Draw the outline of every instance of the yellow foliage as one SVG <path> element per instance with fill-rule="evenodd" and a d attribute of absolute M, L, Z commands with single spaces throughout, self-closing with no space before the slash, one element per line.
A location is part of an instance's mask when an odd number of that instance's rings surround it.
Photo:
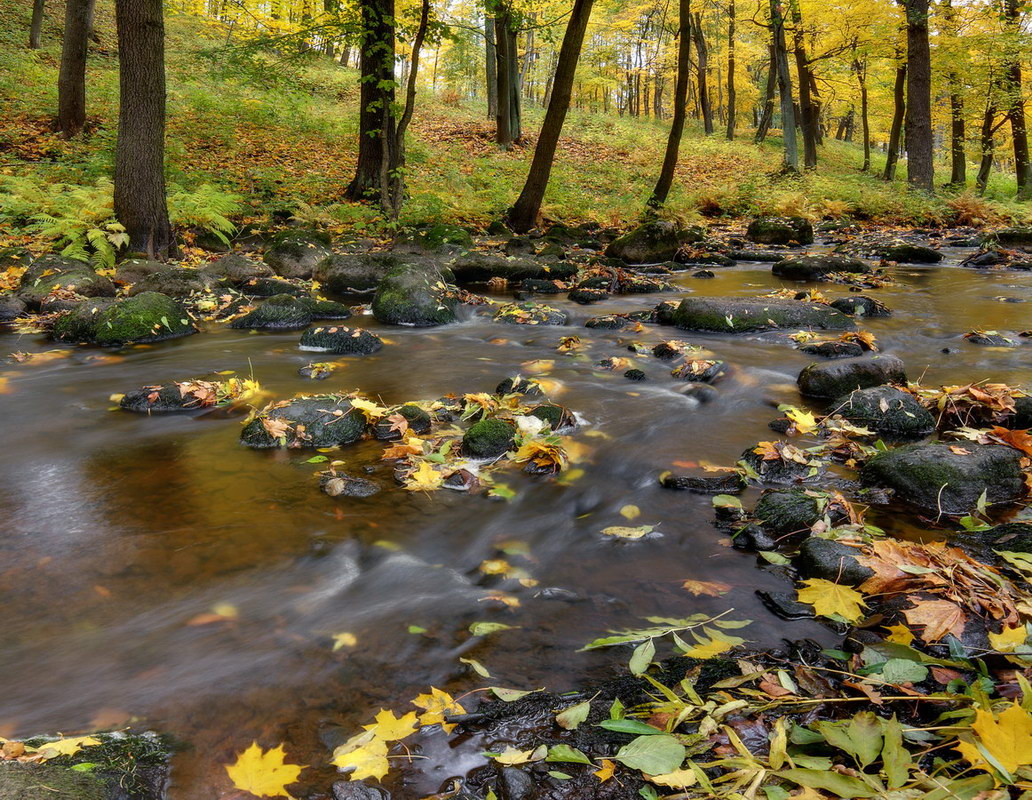
<path fill-rule="evenodd" d="M 235 787 L 259 797 L 293 797 L 286 790 L 285 786 L 295 782 L 304 767 L 284 763 L 285 752 L 282 744 L 265 752 L 255 741 L 246 750 L 239 754 L 235 764 L 226 765 L 226 770 Z"/>

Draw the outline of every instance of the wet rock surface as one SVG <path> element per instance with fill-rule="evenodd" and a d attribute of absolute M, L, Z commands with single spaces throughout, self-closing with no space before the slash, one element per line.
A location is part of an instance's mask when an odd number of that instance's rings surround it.
<path fill-rule="evenodd" d="M 745 333 L 786 328 L 810 328 L 822 330 L 852 330 L 855 326 L 850 319 L 836 310 L 822 304 L 799 301 L 758 298 L 746 298 L 688 297 L 681 301 L 672 315 L 672 323 L 681 329 L 729 333 Z"/>
<path fill-rule="evenodd" d="M 805 368 L 798 377 L 797 381 L 800 391 L 806 396 L 829 399 L 843 396 L 856 389 L 863 389 L 891 383 L 906 383 L 907 377 L 903 363 L 898 357 L 886 354 L 876 354 L 853 358 L 814 363 Z"/>

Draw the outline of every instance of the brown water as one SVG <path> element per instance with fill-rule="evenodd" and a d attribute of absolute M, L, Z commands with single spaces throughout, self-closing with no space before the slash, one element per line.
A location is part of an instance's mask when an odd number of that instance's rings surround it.
<path fill-rule="evenodd" d="M 6 366 L 0 374 L 4 453 L 0 457 L 0 604 L 1 736 L 125 725 L 171 731 L 192 746 L 175 760 L 173 799 L 217 797 L 229 788 L 222 765 L 255 739 L 268 747 L 284 741 L 292 763 L 324 765 L 330 747 L 383 707 L 399 708 L 431 684 L 459 694 L 487 684 L 562 690 L 608 674 L 628 657 L 625 651 L 575 651 L 613 627 L 639 626 L 641 616 L 723 612 L 755 623 L 740 633 L 761 646 L 807 636 L 832 641 L 821 625 L 775 619 L 755 598 L 755 589 L 785 589 L 785 582 L 719 541 L 709 497 L 659 489 L 656 475 L 676 462 L 732 464 L 746 446 L 774 437 L 765 425 L 777 415 L 770 402 L 797 402 L 794 377 L 810 359 L 783 343 L 760 337 L 687 336 L 655 325 L 639 335 L 582 328 L 590 315 L 650 307 L 660 297 L 621 297 L 587 308 L 544 297 L 574 315 L 570 328 L 509 327 L 481 318 L 434 330 L 385 329 L 367 316 L 356 320 L 392 340 L 377 356 L 354 360 L 324 383 L 307 382 L 295 373 L 311 356 L 296 349 L 300 333 L 250 334 L 219 327 L 183 340 L 115 352 L 79 347 L 66 359 Z M 333 499 L 319 493 L 310 451 L 257 452 L 238 445 L 239 415 L 146 416 L 109 410 L 111 393 L 228 369 L 253 374 L 277 399 L 304 392 L 360 390 L 387 403 L 487 390 L 534 359 L 551 359 L 563 392 L 555 397 L 585 420 L 576 436 L 592 449 L 585 476 L 567 485 L 517 474 L 504 478 L 518 493 L 510 502 L 443 491 L 427 495 L 395 489 L 373 442 L 341 451 L 350 469 L 372 465 L 389 489 L 367 500 Z M 1002 302 L 1003 297 L 1032 301 L 1032 274 L 984 273 L 947 266 L 896 269 L 899 286 L 869 291 L 895 311 L 894 317 L 867 321 L 883 349 L 905 359 L 911 378 L 934 384 L 990 379 L 1032 386 L 1030 345 L 1009 349 L 972 346 L 960 338 L 973 327 L 1013 332 L 1032 328 L 1032 304 Z M 637 385 L 592 366 L 599 358 L 627 355 L 630 341 L 652 344 L 673 336 L 705 345 L 737 369 L 719 387 L 720 399 L 702 406 L 680 395 L 666 365 L 650 357 L 639 360 L 651 380 Z M 754 295 L 783 285 L 763 264 L 720 270 L 714 280 L 676 279 L 684 293 Z M 395 797 L 420 797 L 472 765 L 472 748 L 459 748 Z M 536 588 L 481 574 L 477 567 L 516 541 L 528 552 L 508 559 L 538 580 Z M 600 536 L 627 503 L 643 510 L 635 524 L 657 524 L 662 535 L 631 543 Z M 733 585 L 725 598 L 693 597 L 679 586 L 688 577 Z M 0 334 L 0 353 L 52 349 L 42 337 Z M 502 621 L 520 628 L 473 639 L 466 628 L 476 620 Z M 586 343 L 583 360 L 554 352 L 559 337 L 575 333 Z M 306 771 L 300 795 L 329 788 L 332 770 Z M 191 625 L 223 603 L 237 608 L 237 619 Z M 520 598 L 521 607 L 507 610 L 484 596 L 502 588 Z M 492 681 L 473 676 L 459 657 L 475 658 L 492 670 Z M 359 645 L 332 653 L 333 633 L 354 632 Z M 560 587 L 573 596 L 538 596 L 544 587 Z M 830 298 L 846 295 L 848 287 L 821 285 Z"/>

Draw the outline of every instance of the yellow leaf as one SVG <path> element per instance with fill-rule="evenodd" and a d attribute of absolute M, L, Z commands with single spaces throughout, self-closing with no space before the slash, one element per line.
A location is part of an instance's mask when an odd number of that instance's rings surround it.
<path fill-rule="evenodd" d="M 682 587 L 692 594 L 697 596 L 702 595 L 716 597 L 723 595 L 732 589 L 730 585 L 720 582 L 708 582 L 689 579 L 683 582 Z"/>
<path fill-rule="evenodd" d="M 431 462 L 426 461 L 422 461 L 416 469 L 407 476 L 405 487 L 408 491 L 431 491 L 439 489 L 443 484 L 443 475 L 432 468 Z"/>
<path fill-rule="evenodd" d="M 976 718 L 972 728 L 985 750 L 1002 766 L 1012 774 L 1018 767 L 1032 764 L 1032 716 L 1017 703 L 1013 703 L 996 718 L 991 712 L 975 708 Z M 975 744 L 968 742 L 960 742 L 956 747 L 963 757 L 976 767 L 992 771 L 992 765 Z"/>
<path fill-rule="evenodd" d="M 645 525 L 633 528 L 622 526 L 611 526 L 603 529 L 601 533 L 605 535 L 634 540 L 642 538 L 653 530 L 654 526 Z"/>
<path fill-rule="evenodd" d="M 645 775 L 646 779 L 652 783 L 661 786 L 673 788 L 688 788 L 692 786 L 697 782 L 698 778 L 695 772 L 690 769 L 679 769 L 672 772 L 659 775 Z"/>
<path fill-rule="evenodd" d="M 332 650 L 335 652 L 345 647 L 353 647 L 357 645 L 357 638 L 354 633 L 346 632 L 333 635 L 334 644 Z"/>
<path fill-rule="evenodd" d="M 900 623 L 887 628 L 889 634 L 885 637 L 887 641 L 904 645 L 909 645 L 913 642 L 915 638 L 912 632 L 907 626 Z"/>
<path fill-rule="evenodd" d="M 370 401 L 358 398 L 350 399 L 351 406 L 357 409 L 364 414 L 367 420 L 373 421 L 387 414 L 388 409 Z"/>
<path fill-rule="evenodd" d="M 363 726 L 365 730 L 372 731 L 375 738 L 381 739 L 386 742 L 401 740 L 415 732 L 417 724 L 416 712 L 410 712 L 397 719 L 392 711 L 381 709 L 376 716 L 374 724 Z"/>
<path fill-rule="evenodd" d="M 811 579 L 803 582 L 804 586 L 798 590 L 798 599 L 802 602 L 812 605 L 818 615 L 825 616 L 839 615 L 848 622 L 858 622 L 863 616 L 861 609 L 865 606 L 862 595 L 855 589 L 823 579 Z"/>
<path fill-rule="evenodd" d="M 36 752 L 39 753 L 43 760 L 47 760 L 62 755 L 71 755 L 76 753 L 84 747 L 102 745 L 101 741 L 91 736 L 81 736 L 83 737 L 64 738 L 54 742 L 45 743 L 38 748 Z"/>
<path fill-rule="evenodd" d="M 789 406 L 785 411 L 786 417 L 794 423 L 797 431 L 801 434 L 805 434 L 815 430 L 817 426 L 817 422 L 813 413 L 804 411 L 793 406 Z"/>
<path fill-rule="evenodd" d="M 603 759 L 601 768 L 592 773 L 599 778 L 600 782 L 605 782 L 613 777 L 615 770 L 615 762 L 608 759 Z"/>
<path fill-rule="evenodd" d="M 500 754 L 494 756 L 494 760 L 501 764 L 511 766 L 541 760 L 547 753 L 547 747 L 543 745 L 533 750 L 518 750 L 508 745 Z"/>
<path fill-rule="evenodd" d="M 387 757 L 387 743 L 369 733 L 353 738 L 335 750 L 331 763 L 343 770 L 351 770 L 349 780 L 360 780 L 369 777 L 379 780 L 385 776 L 389 769 Z"/>
<path fill-rule="evenodd" d="M 286 785 L 296 782 L 303 767 L 284 763 L 285 752 L 282 744 L 266 752 L 254 741 L 246 750 L 239 754 L 235 763 L 225 767 L 228 774 L 235 787 L 259 797 L 292 797 L 285 789 Z"/>
<path fill-rule="evenodd" d="M 626 505 L 621 508 L 619 513 L 625 518 L 630 521 L 632 521 L 642 514 L 639 507 L 635 505 Z"/>
<path fill-rule="evenodd" d="M 988 633 L 988 638 L 991 645 L 994 650 L 1005 653 L 1013 652 L 1016 647 L 1024 645 L 1027 637 L 1025 625 L 1021 625 L 1013 628 L 1005 628 L 998 634 L 992 632 Z"/>
<path fill-rule="evenodd" d="M 450 694 L 432 686 L 429 694 L 420 694 L 412 701 L 415 706 L 425 710 L 419 718 L 419 724 L 423 726 L 439 724 L 445 732 L 449 733 L 455 728 L 455 724 L 445 722 L 445 716 L 449 714 L 465 714 L 465 709 L 454 700 Z"/>

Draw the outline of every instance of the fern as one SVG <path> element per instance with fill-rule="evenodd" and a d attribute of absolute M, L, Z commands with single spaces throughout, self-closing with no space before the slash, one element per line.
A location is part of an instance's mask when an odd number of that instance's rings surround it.
<path fill-rule="evenodd" d="M 212 233 L 225 243 L 229 244 L 228 235 L 236 232 L 236 227 L 228 217 L 241 213 L 242 196 L 222 191 L 208 184 L 204 184 L 191 192 L 172 185 L 168 198 L 170 220 L 174 226 L 201 228 Z"/>

